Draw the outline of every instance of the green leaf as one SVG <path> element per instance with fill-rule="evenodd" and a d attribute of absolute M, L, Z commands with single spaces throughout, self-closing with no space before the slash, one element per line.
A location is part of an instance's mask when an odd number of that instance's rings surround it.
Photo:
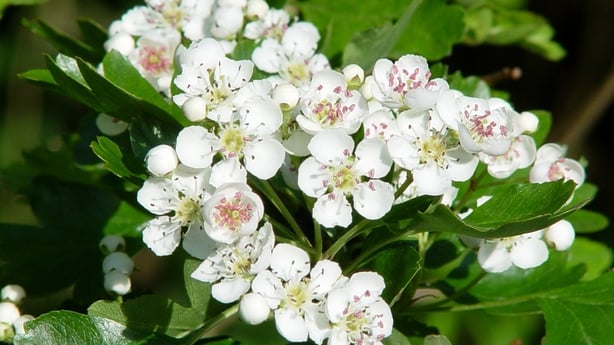
<path fill-rule="evenodd" d="M 425 337 L 424 341 L 424 345 L 452 345 L 448 339 L 444 336 L 440 335 L 429 335 Z"/>
<path fill-rule="evenodd" d="M 542 110 L 531 110 L 530 112 L 537 116 L 539 121 L 539 125 L 537 131 L 531 134 L 535 142 L 538 147 L 544 143 L 547 138 L 549 133 L 552 126 L 552 117 L 550 112 Z"/>
<path fill-rule="evenodd" d="M 395 328 L 393 328 L 392 334 L 388 337 L 383 339 L 382 343 L 385 345 L 411 345 L 409 341 L 405 335 Z"/>
<path fill-rule="evenodd" d="M 163 337 L 131 330 L 120 324 L 104 318 L 92 317 L 71 311 L 59 310 L 44 314 L 26 323 L 26 334 L 15 336 L 14 345 L 79 345 L 83 344 L 94 345 L 104 345 L 108 344 L 119 345 L 165 345 L 178 344 L 170 339 Z"/>
<path fill-rule="evenodd" d="M 18 75 L 19 78 L 27 81 L 39 86 L 53 91 L 58 93 L 62 93 L 61 89 L 56 82 L 49 70 L 45 69 L 32 69 L 19 74 Z"/>
<path fill-rule="evenodd" d="M 14 6 L 33 5 L 41 4 L 47 1 L 45 0 L 0 0 L 0 19 L 1 19 L 4 13 L 5 9 L 9 6 Z"/>
<path fill-rule="evenodd" d="M 78 40 L 60 31 L 41 20 L 29 20 L 24 18 L 22 21 L 23 25 L 30 29 L 35 34 L 46 40 L 59 50 L 63 54 L 75 57 L 79 57 L 89 62 L 96 63 L 103 59 L 101 54 L 105 51 L 99 46 L 95 47 Z"/>
<path fill-rule="evenodd" d="M 611 343 L 611 338 L 614 333 L 614 272 L 609 272 L 600 277 L 593 280 L 555 291 L 539 299 L 539 303 L 543 311 L 546 323 L 546 337 L 548 345 L 584 344 L 605 345 Z"/>
<path fill-rule="evenodd" d="M 455 72 L 454 74 L 447 76 L 447 80 L 451 89 L 457 90 L 461 92 L 467 96 L 483 98 L 490 98 L 490 88 L 486 82 L 477 76 L 473 76 L 463 77 L 460 72 Z"/>
<path fill-rule="evenodd" d="M 158 145 L 166 144 L 174 147 L 179 129 L 175 127 L 154 119 L 140 117 L 134 120 L 129 129 L 130 144 L 135 156 L 138 161 L 144 162 L 146 155 L 150 149 Z"/>
<path fill-rule="evenodd" d="M 87 44 L 95 49 L 98 48 L 97 54 L 103 57 L 105 53 L 104 44 L 108 37 L 107 29 L 98 23 L 90 19 L 79 18 L 77 21 L 78 26 L 83 35 L 83 41 Z"/>
<path fill-rule="evenodd" d="M 569 265 L 584 265 L 586 268 L 586 272 L 582 279 L 585 280 L 591 280 L 596 278 L 611 268 L 614 261 L 614 254 L 612 248 L 603 243 L 580 237 L 575 239 L 570 251 L 569 259 Z"/>
<path fill-rule="evenodd" d="M 126 178 L 134 181 L 135 178 L 145 180 L 142 175 L 143 167 L 138 165 L 132 156 L 127 156 L 125 151 L 111 139 L 104 136 L 99 136 L 96 141 L 91 143 L 91 147 L 94 153 L 104 162 L 107 169 L 119 177 Z"/>
<path fill-rule="evenodd" d="M 577 234 L 578 233 L 594 233 L 602 230 L 608 227 L 609 223 L 609 219 L 602 214 L 594 211 L 582 209 L 575 212 L 566 218 L 567 221 L 571 222 Z"/>
<path fill-rule="evenodd" d="M 106 235 L 115 234 L 127 237 L 139 238 L 143 235 L 139 229 L 142 224 L 151 219 L 151 215 L 129 203 L 121 201 L 116 211 L 111 218 L 109 218 L 103 229 L 103 233 Z"/>
<path fill-rule="evenodd" d="M 439 60 L 451 54 L 453 45 L 459 43 L 462 39 L 465 26 L 464 21 L 464 11 L 460 6 L 449 4 L 444 0 L 430 0 L 423 1 L 416 11 L 394 47 L 395 56 L 400 56 L 404 54 L 411 53 L 422 55 L 429 60 Z"/>

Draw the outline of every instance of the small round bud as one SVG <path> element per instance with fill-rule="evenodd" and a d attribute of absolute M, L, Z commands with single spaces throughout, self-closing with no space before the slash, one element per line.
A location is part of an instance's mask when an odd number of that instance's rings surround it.
<path fill-rule="evenodd" d="M 534 114 L 530 112 L 526 111 L 519 113 L 520 117 L 519 123 L 522 131 L 523 132 L 530 133 L 534 133 L 537 129 L 539 124 L 539 120 L 538 117 Z"/>
<path fill-rule="evenodd" d="M 213 16 L 213 21 L 214 23 L 210 29 L 211 34 L 214 38 L 227 39 L 232 37 L 242 29 L 243 25 L 243 11 L 241 7 L 233 5 L 225 5 L 227 6 L 220 5 L 217 9 Z"/>
<path fill-rule="evenodd" d="M 15 331 L 13 325 L 8 323 L 0 322 L 0 342 L 7 343 L 13 343 L 13 339 L 15 335 Z"/>
<path fill-rule="evenodd" d="M 360 88 L 359 90 L 365 99 L 370 100 L 374 99 L 373 98 L 373 94 L 372 89 L 377 86 L 373 77 L 374 76 L 369 76 L 365 78 L 364 82 Z"/>
<path fill-rule="evenodd" d="M 99 247 L 101 251 L 104 255 L 108 255 L 114 252 L 120 251 L 124 251 L 126 246 L 125 240 L 122 236 L 114 234 L 110 234 L 112 235 L 107 235 L 101 239 L 99 243 Z"/>
<path fill-rule="evenodd" d="M 273 101 L 277 103 L 280 107 L 282 111 L 286 111 L 290 110 L 296 106 L 299 100 L 300 96 L 299 90 L 293 85 L 288 83 L 283 83 L 285 84 L 280 84 L 275 87 L 272 93 L 272 97 Z"/>
<path fill-rule="evenodd" d="M 262 0 L 249 0 L 247 6 L 246 10 L 246 14 L 247 18 L 252 19 L 252 20 L 264 17 L 264 16 L 267 12 L 269 10 L 269 6 L 266 1 Z"/>
<path fill-rule="evenodd" d="M 544 236 L 547 242 L 551 245 L 558 251 L 563 251 L 569 249 L 572 245 L 575 239 L 575 231 L 572 225 L 569 221 L 561 220 L 549 226 L 546 230 Z"/>
<path fill-rule="evenodd" d="M 185 117 L 192 122 L 196 122 L 201 121 L 205 119 L 207 115 L 206 101 L 200 97 L 191 97 L 186 100 L 182 106 L 182 109 Z"/>
<path fill-rule="evenodd" d="M 111 293 L 121 296 L 128 294 L 131 290 L 131 281 L 129 276 L 119 271 L 114 270 L 105 274 L 104 279 L 104 286 L 105 290 Z"/>
<path fill-rule="evenodd" d="M 240 302 L 239 309 L 239 313 L 242 320 L 247 323 L 251 325 L 256 325 L 266 321 L 269 315 L 270 309 L 265 299 L 262 295 L 255 293 L 246 293 L 242 298 Z"/>
<path fill-rule="evenodd" d="M 108 273 L 112 271 L 118 271 L 124 274 L 129 275 L 133 273 L 134 267 L 134 262 L 130 256 L 123 252 L 115 252 L 106 256 L 103 261 L 102 265 L 104 273 Z"/>
<path fill-rule="evenodd" d="M 29 321 L 34 319 L 34 316 L 27 314 L 23 315 L 21 315 L 13 324 L 14 330 L 16 334 L 24 334 L 25 332 L 24 324 Z"/>
<path fill-rule="evenodd" d="M 19 285 L 13 284 L 9 284 L 2 288 L 0 292 L 2 301 L 9 301 L 18 304 L 25 298 L 26 294 L 25 290 Z"/>
<path fill-rule="evenodd" d="M 347 82 L 348 82 L 348 86 L 352 89 L 357 89 L 363 84 L 364 80 L 364 69 L 356 64 L 351 64 L 344 67 L 342 71 Z"/>
<path fill-rule="evenodd" d="M 129 128 L 129 124 L 128 123 L 116 118 L 106 114 L 102 113 L 98 115 L 96 121 L 96 125 L 99 130 L 104 134 L 110 136 L 114 136 L 118 135 L 122 133 Z"/>
<path fill-rule="evenodd" d="M 135 44 L 134 40 L 130 34 L 123 32 L 116 34 L 108 39 L 104 44 L 106 51 L 116 50 L 125 56 L 129 55 L 135 48 Z"/>
<path fill-rule="evenodd" d="M 14 303 L 10 302 L 0 302 L 0 323 L 4 323 L 11 324 L 19 318 L 21 314 L 18 308 Z"/>
<path fill-rule="evenodd" d="M 173 171 L 177 166 L 179 161 L 178 160 L 177 154 L 174 148 L 168 145 L 163 144 L 154 147 L 148 151 L 145 159 L 147 168 L 147 170 L 156 176 L 163 176 Z"/>

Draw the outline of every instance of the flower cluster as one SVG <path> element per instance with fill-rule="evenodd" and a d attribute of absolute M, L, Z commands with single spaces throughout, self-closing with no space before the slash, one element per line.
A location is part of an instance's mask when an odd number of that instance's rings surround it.
<path fill-rule="evenodd" d="M 127 294 L 131 291 L 132 285 L 130 277 L 134 270 L 135 263 L 130 256 L 124 252 L 126 246 L 124 238 L 118 235 L 106 235 L 101 240 L 99 244 L 100 250 L 105 256 L 102 263 L 102 270 L 104 274 L 104 288 L 109 293 L 118 296 L 122 296 Z"/>
<path fill-rule="evenodd" d="M 303 247 L 311 245 L 304 234 L 296 245 L 277 240 L 273 224 L 266 219 L 265 201 L 251 181 L 265 182 L 280 175 L 287 186 L 305 195 L 315 224 L 341 232 L 359 219 L 376 220 L 384 218 L 394 206 L 420 196 L 443 196 L 442 203 L 453 206 L 458 192 L 456 184 L 471 179 L 481 163 L 492 178 L 503 179 L 530 166 L 530 182 L 535 183 L 565 179 L 582 184 L 585 170 L 575 161 L 565 158 L 563 148 L 551 143 L 538 148 L 531 135 L 538 127 L 538 118 L 530 112 L 517 112 L 505 99 L 469 97 L 452 88 L 444 78 L 433 78 L 426 58 L 411 53 L 392 60 L 383 58 L 376 61 L 369 76 L 356 64 L 333 70 L 325 56 L 317 52 L 320 35 L 314 25 L 293 17 L 284 10 L 270 8 L 264 0 L 147 0 L 145 5 L 131 9 L 111 25 L 105 49 L 121 52 L 154 88 L 180 109 L 191 124 L 181 129 L 172 145 L 162 144 L 149 149 L 145 162 L 149 176 L 136 195 L 139 203 L 155 217 L 144 225 L 143 242 L 158 256 L 170 255 L 181 245 L 186 252 L 203 261 L 191 277 L 212 284 L 212 297 L 225 304 L 240 301 L 240 312 L 246 323 L 261 323 L 273 312 L 278 332 L 289 341 L 313 341 L 320 344 L 327 339 L 329 344 L 378 344 L 393 331 L 391 309 L 381 296 L 386 282 L 377 272 L 364 271 L 345 276 L 332 256 L 313 263 Z M 501 272 L 514 265 L 523 268 L 534 267 L 546 261 L 549 243 L 559 250 L 569 249 L 574 236 L 572 227 L 563 221 L 546 229 L 512 238 L 479 240 L 478 261 L 486 271 Z M 246 41 L 253 45 L 250 57 L 241 59 L 238 46 Z M 98 125 L 107 129 L 119 123 L 101 114 Z M 130 291 L 129 286 L 121 290 L 111 289 L 120 295 Z M 301 225 L 291 229 L 302 235 Z"/>
<path fill-rule="evenodd" d="M 24 334 L 24 323 L 35 318 L 31 315 L 27 314 L 22 314 L 18 306 L 26 296 L 26 293 L 22 286 L 15 284 L 10 284 L 3 287 L 0 291 L 0 342 L 11 342 L 15 334 Z"/>

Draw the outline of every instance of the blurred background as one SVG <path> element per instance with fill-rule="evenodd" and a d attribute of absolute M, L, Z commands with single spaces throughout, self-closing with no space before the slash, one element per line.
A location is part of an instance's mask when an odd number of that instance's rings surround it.
<path fill-rule="evenodd" d="M 541 109 L 552 111 L 553 126 L 549 141 L 568 145 L 568 157 L 587 162 L 587 181 L 599 186 L 597 198 L 586 208 L 600 212 L 614 220 L 614 170 L 612 166 L 612 139 L 609 125 L 614 113 L 614 0 L 532 0 L 527 2 L 528 9 L 546 17 L 556 31 L 555 38 L 567 51 L 566 58 L 556 62 L 548 61 L 519 47 L 476 46 L 456 46 L 451 58 L 445 60 L 452 72 L 459 70 L 465 75 L 491 75 L 504 69 L 518 67 L 522 73 L 519 79 L 501 81 L 494 87 L 511 93 L 511 102 L 518 111 Z M 79 121 L 88 110 L 79 104 L 18 79 L 17 74 L 33 68 L 45 68 L 43 54 L 56 55 L 53 48 L 22 25 L 22 18 L 39 18 L 70 35 L 78 35 L 75 18 L 91 18 L 105 27 L 127 9 L 142 1 L 49 0 L 40 6 L 9 7 L 0 21 L 0 170 L 23 160 L 22 152 L 43 145 L 52 150 L 62 143 L 62 135 L 76 131 Z M 538 316 L 508 320 L 509 328 L 499 327 L 496 331 L 480 329 L 479 332 L 493 332 L 493 341 L 487 344 L 531 344 L 526 339 L 539 338 L 543 331 Z M 23 223 L 34 223 L 28 205 L 0 179 L 0 222 Z M 436 320 L 449 334 L 458 333 L 457 343 L 473 344 L 469 328 L 458 330 L 468 325 L 457 316 L 443 316 Z M 494 323 L 495 317 L 481 313 L 473 312 L 460 318 L 474 322 Z M 614 237 L 611 223 L 609 228 L 591 236 L 614 247 Z M 512 340 L 519 332 L 524 332 L 526 340 Z M 510 334 L 508 338 L 502 338 L 501 333 Z"/>

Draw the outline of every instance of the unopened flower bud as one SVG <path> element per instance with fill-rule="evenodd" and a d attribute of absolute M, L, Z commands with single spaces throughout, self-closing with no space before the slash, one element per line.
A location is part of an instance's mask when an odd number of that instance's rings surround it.
<path fill-rule="evenodd" d="M 363 84 L 364 80 L 364 69 L 356 64 L 351 64 L 344 67 L 342 71 L 350 89 L 357 89 Z"/>
<path fill-rule="evenodd" d="M 191 97 L 186 100 L 182 106 L 182 109 L 185 117 L 192 122 L 196 122 L 204 120 L 207 116 L 206 101 L 200 97 Z"/>
<path fill-rule="evenodd" d="M 105 290 L 111 293 L 122 296 L 128 294 L 131 290 L 131 281 L 129 276 L 119 271 L 114 270 L 105 274 L 104 279 L 104 286 Z"/>
<path fill-rule="evenodd" d="M 520 117 L 519 123 L 522 131 L 522 132 L 529 133 L 534 133 L 537 129 L 539 124 L 539 120 L 537 116 L 534 114 L 530 112 L 526 111 L 519 113 Z"/>
<path fill-rule="evenodd" d="M 104 47 L 107 51 L 116 50 L 125 56 L 129 55 L 133 51 L 135 47 L 135 43 L 133 38 L 127 33 L 123 32 L 115 35 L 111 37 L 104 43 Z"/>
<path fill-rule="evenodd" d="M 252 19 L 256 19 L 264 17 L 264 16 L 267 12 L 269 10 L 269 6 L 266 1 L 262 0 L 249 0 L 247 6 L 246 10 L 246 14 L 247 18 Z"/>
<path fill-rule="evenodd" d="M 15 331 L 13 325 L 8 323 L 0 322 L 0 342 L 9 343 L 13 343 L 13 339 L 15 335 Z"/>
<path fill-rule="evenodd" d="M 145 159 L 146 161 L 147 170 L 156 176 L 163 176 L 173 171 L 177 167 L 178 163 L 178 158 L 176 152 L 174 148 L 168 145 L 163 144 L 154 147 L 148 151 Z"/>
<path fill-rule="evenodd" d="M 9 284 L 2 288 L 0 292 L 2 301 L 9 301 L 15 303 L 13 304 L 18 304 L 25 298 L 26 294 L 25 290 L 19 285 L 13 284 Z"/>
<path fill-rule="evenodd" d="M 565 220 L 560 220 L 547 228 L 544 234 L 546 241 L 551 245 L 558 251 L 563 251 L 569 249 L 572 245 L 574 241 L 575 237 L 575 231 L 571 223 Z"/>
<path fill-rule="evenodd" d="M 214 23 L 210 30 L 214 38 L 223 39 L 227 39 L 232 37 L 242 29 L 243 25 L 243 11 L 241 7 L 229 4 L 230 5 L 220 5 L 214 15 Z"/>
<path fill-rule="evenodd" d="M 129 124 L 121 120 L 106 114 L 102 113 L 97 116 L 96 123 L 97 128 L 104 134 L 110 136 L 115 136 L 120 134 L 124 132 L 128 128 Z"/>
<path fill-rule="evenodd" d="M 298 103 L 300 96 L 299 91 L 294 85 L 287 83 L 277 85 L 272 93 L 272 98 L 280 107 L 282 111 L 286 111 L 290 110 L 295 107 Z"/>
<path fill-rule="evenodd" d="M 13 324 L 15 334 L 24 334 L 25 332 L 24 324 L 29 321 L 34 319 L 34 316 L 27 314 L 23 315 L 21 315 Z"/>
<path fill-rule="evenodd" d="M 11 324 L 19 318 L 21 314 L 18 308 L 14 303 L 10 302 L 0 302 L 0 323 L 4 323 Z"/>
<path fill-rule="evenodd" d="M 120 251 L 124 251 L 126 246 L 125 240 L 122 236 L 114 234 L 110 234 L 112 235 L 107 235 L 101 239 L 99 243 L 99 247 L 103 255 L 108 255 L 114 252 Z"/>
<path fill-rule="evenodd" d="M 266 321 L 269 315 L 270 309 L 265 299 L 262 295 L 255 293 L 246 293 L 242 298 L 240 302 L 239 309 L 240 316 L 243 321 L 251 325 L 256 325 Z"/>
<path fill-rule="evenodd" d="M 103 261 L 102 265 L 104 273 L 108 273 L 112 271 L 118 271 L 124 274 L 129 275 L 133 273 L 134 267 L 134 261 L 126 253 L 122 252 L 115 252 L 106 256 Z"/>
<path fill-rule="evenodd" d="M 373 77 L 374 76 L 369 76 L 365 78 L 364 82 L 360 88 L 359 90 L 365 99 L 369 100 L 373 99 L 373 95 L 372 88 L 377 87 L 377 86 Z"/>

